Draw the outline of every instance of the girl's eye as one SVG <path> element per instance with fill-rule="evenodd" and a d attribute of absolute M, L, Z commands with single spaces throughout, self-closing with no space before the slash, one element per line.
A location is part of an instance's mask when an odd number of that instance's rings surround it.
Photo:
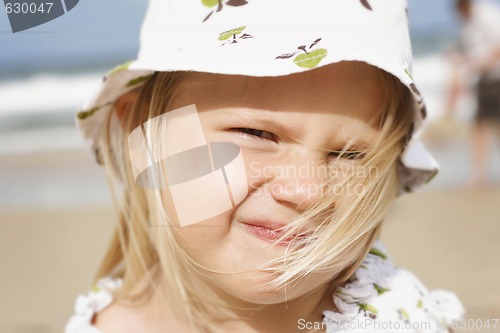
<path fill-rule="evenodd" d="M 339 157 L 342 158 L 355 160 L 356 159 L 362 159 L 365 155 L 365 153 L 356 151 L 345 151 L 342 155 L 342 151 L 333 151 L 329 153 L 329 156 Z"/>
<path fill-rule="evenodd" d="M 232 128 L 232 130 L 241 132 L 245 134 L 256 138 L 261 139 L 271 140 L 277 142 L 277 140 L 275 134 L 263 130 L 259 130 L 250 128 Z"/>

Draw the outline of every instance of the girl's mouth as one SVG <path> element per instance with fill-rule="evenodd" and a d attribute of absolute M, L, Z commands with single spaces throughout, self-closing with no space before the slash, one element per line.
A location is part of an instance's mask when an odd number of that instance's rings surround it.
<path fill-rule="evenodd" d="M 271 242 L 275 241 L 281 236 L 282 232 L 274 229 L 262 226 L 250 224 L 251 223 L 242 223 L 243 227 L 249 232 L 255 236 L 264 240 Z M 295 239 L 304 237 L 305 235 L 300 234 L 299 236 L 292 235 L 292 236 L 285 238 L 282 242 L 276 243 L 281 246 L 286 246 Z"/>

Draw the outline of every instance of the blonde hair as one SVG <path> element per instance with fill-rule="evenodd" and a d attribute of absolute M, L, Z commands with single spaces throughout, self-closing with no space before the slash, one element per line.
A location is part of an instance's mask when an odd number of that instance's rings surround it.
<path fill-rule="evenodd" d="M 183 301 L 194 325 L 205 328 L 209 332 L 217 332 L 216 319 L 232 318 L 232 314 L 225 304 L 215 303 L 202 267 L 189 257 L 175 239 L 174 228 L 153 226 L 165 226 L 171 223 L 159 207 L 160 203 L 153 193 L 135 183 L 129 159 L 127 136 L 134 128 L 170 109 L 171 103 L 179 90 L 188 87 L 203 87 L 204 82 L 197 82 L 195 72 L 156 72 L 134 92 L 137 96 L 122 116 L 122 130 L 117 130 L 115 113 L 110 111 L 100 145 L 103 159 L 119 220 L 110 246 L 95 279 L 107 276 L 123 278 L 123 286 L 113 292 L 116 299 L 140 301 L 146 300 L 157 282 L 156 273 L 161 273 L 170 293 Z M 262 269 L 278 275 L 269 285 L 274 288 L 281 288 L 317 272 L 337 272 L 327 283 L 333 288 L 348 281 L 360 264 L 380 232 L 383 220 L 400 188 L 398 173 L 399 156 L 408 139 L 413 118 L 413 100 L 409 91 L 397 78 L 377 68 L 380 84 L 386 95 L 379 128 L 380 134 L 369 150 L 365 151 L 360 166 L 369 172 L 367 176 L 357 180 L 355 175 L 345 180 L 345 184 L 362 184 L 364 190 L 361 195 L 336 197 L 326 192 L 317 202 L 306 210 L 299 220 L 293 222 L 278 241 L 295 234 L 297 230 L 311 221 L 317 221 L 314 233 L 304 239 L 296 239 L 288 249 L 285 256 L 272 261 Z M 145 277 L 152 282 L 137 290 L 136 285 Z M 216 307 L 218 314 L 212 313 Z M 131 295 L 133 288 L 137 293 Z"/>

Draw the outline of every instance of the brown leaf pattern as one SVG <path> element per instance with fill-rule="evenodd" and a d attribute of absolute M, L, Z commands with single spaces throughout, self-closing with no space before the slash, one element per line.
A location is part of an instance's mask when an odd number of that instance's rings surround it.
<path fill-rule="evenodd" d="M 226 2 L 226 5 L 233 6 L 242 6 L 247 4 L 249 3 L 245 0 L 230 0 Z"/>
<path fill-rule="evenodd" d="M 219 46 L 223 46 L 229 43 L 229 44 L 233 44 L 238 43 L 239 38 L 240 39 L 246 39 L 253 38 L 255 37 L 247 33 L 241 34 L 246 28 L 246 26 L 243 26 L 236 28 L 223 32 L 219 34 L 219 40 L 224 40 L 225 42 Z"/>
<path fill-rule="evenodd" d="M 309 47 L 309 49 L 313 49 L 311 48 L 316 45 L 320 40 L 321 42 L 321 38 L 319 38 L 315 40 Z"/>
<path fill-rule="evenodd" d="M 426 119 L 427 115 L 427 112 L 426 105 L 424 104 L 422 96 L 419 90 L 413 82 L 410 86 L 411 90 L 419 97 L 417 100 L 418 104 L 420 108 L 420 112 L 423 119 Z"/>
<path fill-rule="evenodd" d="M 414 83 L 413 82 L 410 86 L 410 87 L 414 93 L 416 93 L 419 97 L 421 96 L 420 92 Z"/>
<path fill-rule="evenodd" d="M 405 148 L 411 139 L 413 135 L 414 129 L 414 124 L 413 122 L 410 126 L 409 132 L 407 134 L 405 138 L 404 144 Z"/>
<path fill-rule="evenodd" d="M 369 0 L 360 0 L 361 4 L 367 9 L 371 11 L 372 11 L 372 8 L 368 1 Z"/>
<path fill-rule="evenodd" d="M 281 55 L 276 57 L 275 59 L 285 59 L 290 58 L 296 54 L 298 52 L 294 52 L 292 53 L 283 54 Z"/>
<path fill-rule="evenodd" d="M 420 112 L 421 110 L 421 115 L 423 119 L 426 119 L 427 117 L 427 110 L 425 105 L 426 104 L 422 105 L 421 109 Z"/>
<path fill-rule="evenodd" d="M 213 13 L 213 11 L 211 12 L 206 16 L 202 22 L 202 23 L 209 19 L 210 17 Z"/>

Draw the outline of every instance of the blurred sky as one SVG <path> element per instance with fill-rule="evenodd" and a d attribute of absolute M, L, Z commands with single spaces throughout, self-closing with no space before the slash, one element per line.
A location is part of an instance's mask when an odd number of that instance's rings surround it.
<path fill-rule="evenodd" d="M 12 34 L 6 12 L 0 13 L 0 80 L 15 76 L 17 78 L 39 71 L 50 71 L 65 72 L 73 70 L 80 71 L 91 68 L 112 66 L 117 62 L 136 57 L 140 26 L 146 10 L 147 0 L 80 0 L 79 4 L 72 10 L 61 17 L 35 28 Z M 415 44 L 414 53 L 424 53 L 435 49 L 446 40 L 452 39 L 457 27 L 457 21 L 453 11 L 453 0 L 409 0 L 409 7 L 412 33 Z"/>
<path fill-rule="evenodd" d="M 34 28 L 13 34 L 10 28 L 6 12 L 0 12 L 0 79 L 15 75 L 19 77 L 38 70 L 51 71 L 83 70 L 101 65 L 114 64 L 118 61 L 127 60 L 136 56 L 137 51 L 140 26 L 146 10 L 147 0 L 80 0 L 76 7 L 61 17 Z"/>

